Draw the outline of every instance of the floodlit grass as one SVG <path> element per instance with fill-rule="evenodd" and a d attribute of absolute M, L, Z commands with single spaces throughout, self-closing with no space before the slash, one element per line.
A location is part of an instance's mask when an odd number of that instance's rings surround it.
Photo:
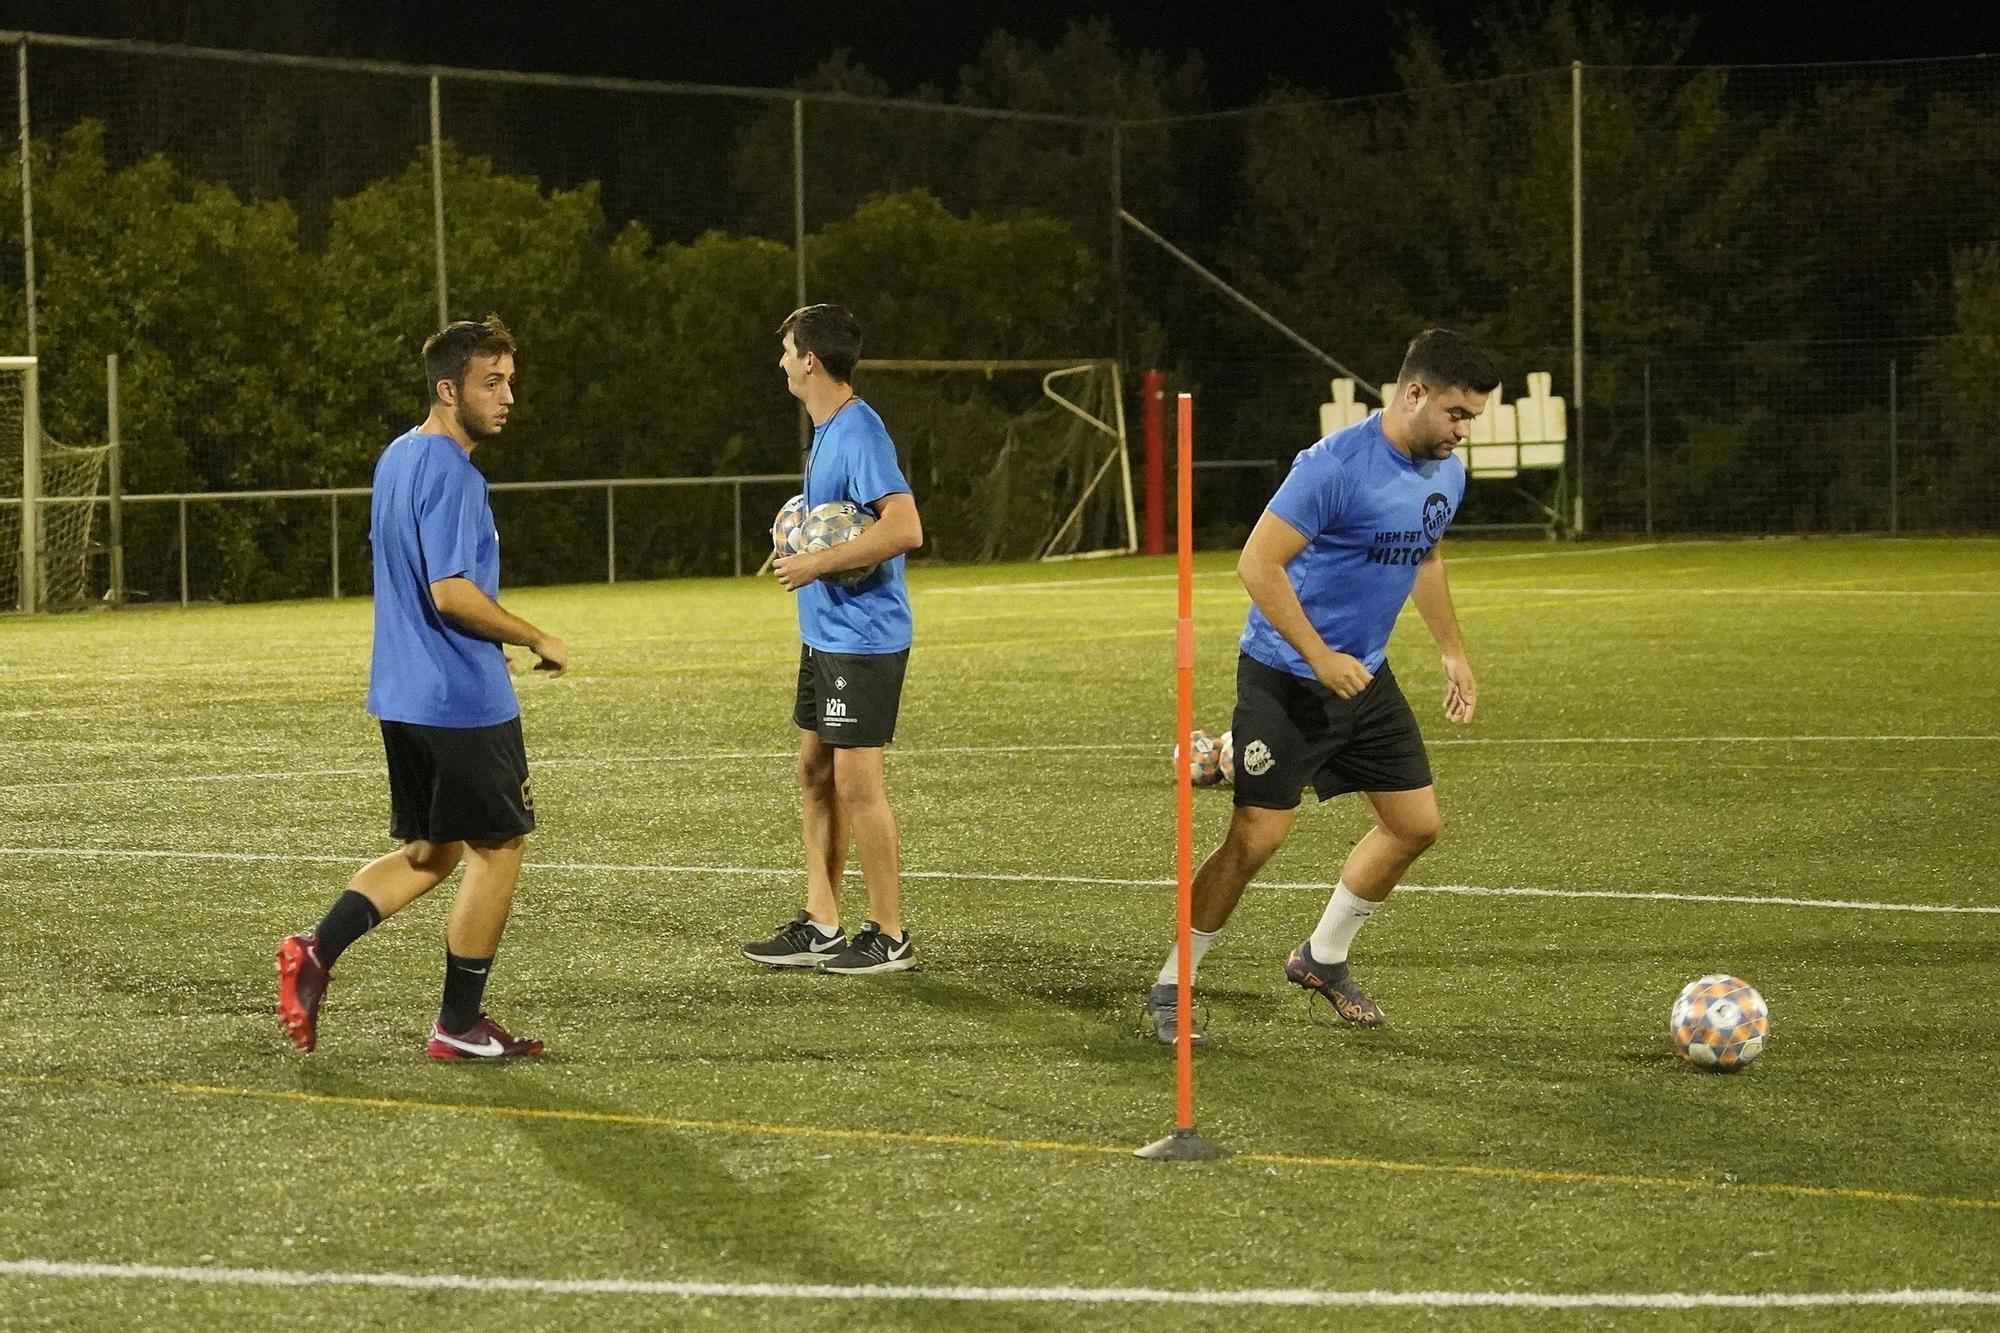
<path fill-rule="evenodd" d="M 388 845 L 379 738 L 363 711 L 369 608 L 362 601 L 0 620 L 0 1133 L 0 1259 L 277 1270 L 728 1282 L 1504 1292 L 1757 1293 L 2000 1287 L 2000 1131 L 1990 1085 L 2000 1030 L 1997 774 L 2000 770 L 2000 542 L 1791 541 L 1632 548 L 1458 543 L 1451 571 L 1482 694 L 1472 727 L 1446 726 L 1435 654 L 1412 613 L 1391 653 L 1430 739 L 1449 827 L 1414 886 L 1552 890 L 1567 896 L 1402 891 L 1360 937 L 1355 970 L 1392 1016 L 1377 1034 L 1316 1024 L 1279 973 L 1366 816 L 1351 796 L 1307 812 L 1204 966 L 1201 990 L 1215 1046 L 1196 1061 L 1198 1123 L 1240 1157 L 1199 1166 L 1138 1163 L 1128 1152 L 1172 1126 L 1172 1054 L 1134 1036 L 1139 1000 L 1171 938 L 1172 569 L 1161 560 L 914 572 L 918 633 L 891 770 L 922 972 L 867 980 L 765 973 L 736 954 L 799 904 L 791 599 L 750 580 L 521 590 L 509 602 L 572 645 L 572 674 L 520 684 L 541 822 L 488 1002 L 504 1023 L 548 1040 L 550 1057 L 518 1068 L 433 1067 L 419 1052 L 437 998 L 445 890 L 404 912 L 341 960 L 313 1055 L 291 1051 L 273 1014 L 272 947 L 315 921 L 355 866 Z M 0 1326 L 319 1326 L 1140 1327 L 1716 1324 L 1717 1313 L 1192 1307 L 267 1287 L 0 1272 Z M 1684 1070 L 1664 1031 L 1679 986 L 1718 969 L 1749 977 L 1772 1005 L 1772 1048 L 1735 1078 Z M 1244 596 L 1223 553 L 1199 561 L 1197 724 L 1226 729 Z M 1730 1324 L 1963 1327 L 1993 1310 L 1732 1310 Z M 1197 792 L 1198 851 L 1220 837 L 1227 792 Z"/>

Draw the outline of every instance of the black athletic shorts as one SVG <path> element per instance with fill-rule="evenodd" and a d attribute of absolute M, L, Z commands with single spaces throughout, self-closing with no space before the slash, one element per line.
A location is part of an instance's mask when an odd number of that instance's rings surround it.
<path fill-rule="evenodd" d="M 1240 653 L 1238 669 L 1238 695 L 1232 725 L 1235 764 L 1234 805 L 1290 810 L 1300 803 L 1302 789 L 1310 782 L 1321 801 L 1350 791 L 1381 792 L 1417 790 L 1434 784 L 1418 724 L 1386 663 L 1361 694 L 1345 700 L 1318 681 L 1292 675 Z"/>
<path fill-rule="evenodd" d="M 802 645 L 793 722 L 801 729 L 816 732 L 823 744 L 843 748 L 871 748 L 887 746 L 893 739 L 909 651 L 863 655 L 832 654 Z"/>
<path fill-rule="evenodd" d="M 519 717 L 506 722 L 479 728 L 447 728 L 384 720 L 380 723 L 387 757 L 392 815 L 390 836 L 402 842 L 504 842 L 535 829 L 534 807 Z"/>

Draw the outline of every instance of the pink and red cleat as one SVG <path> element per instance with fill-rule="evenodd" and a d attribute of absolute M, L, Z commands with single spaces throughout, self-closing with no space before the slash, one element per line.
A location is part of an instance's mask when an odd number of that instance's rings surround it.
<path fill-rule="evenodd" d="M 316 952 L 316 938 L 313 934 L 292 935 L 282 941 L 277 950 L 278 1010 L 289 1038 L 298 1049 L 309 1052 L 315 1048 L 317 1016 L 327 988 L 329 972 L 320 962 Z"/>
<path fill-rule="evenodd" d="M 483 1012 L 471 1027 L 461 1033 L 448 1033 L 435 1021 L 424 1051 L 429 1058 L 440 1060 L 509 1060 L 540 1055 L 545 1047 L 539 1039 L 515 1038 Z"/>

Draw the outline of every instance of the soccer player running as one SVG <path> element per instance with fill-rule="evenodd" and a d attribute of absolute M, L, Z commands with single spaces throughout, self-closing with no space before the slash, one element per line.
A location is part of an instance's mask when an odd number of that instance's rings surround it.
<path fill-rule="evenodd" d="M 477 446 L 500 435 L 514 401 L 515 341 L 496 315 L 479 322 L 457 321 L 427 340 L 422 351 L 432 401 L 426 422 L 389 443 L 375 469 L 371 515 L 374 580 L 374 637 L 368 711 L 379 719 L 386 753 L 394 838 L 403 846 L 360 869 L 312 933 L 290 936 L 278 946 L 279 1012 L 294 1045 L 312 1051 L 331 967 L 359 937 L 441 883 L 463 860 L 467 867 L 446 922 L 443 1000 L 424 1051 L 434 1059 L 508 1059 L 541 1054 L 541 1041 L 514 1037 L 481 1010 L 482 996 L 511 905 L 527 834 L 536 826 L 518 707 L 503 644 L 522 645 L 537 656 L 536 669 L 561 674 L 568 659 L 564 643 L 498 606 L 499 545 L 485 480 L 470 458 Z"/>
<path fill-rule="evenodd" d="M 1432 328 L 1409 343 L 1392 399 L 1379 412 L 1301 452 L 1244 546 L 1237 569 L 1253 603 L 1240 643 L 1233 735 L 1236 757 L 1233 816 L 1224 840 L 1197 870 L 1192 889 L 1191 975 L 1199 966 L 1248 884 L 1284 841 L 1307 783 L 1321 800 L 1359 789 L 1372 807 L 1373 826 L 1349 853 L 1319 925 L 1285 962 L 1285 979 L 1330 1000 L 1341 1019 L 1369 1028 L 1382 1026 L 1385 1014 L 1354 980 L 1347 959 L 1356 934 L 1442 829 L 1441 816 L 1421 733 L 1386 660 L 1386 645 L 1405 599 L 1413 601 L 1443 655 L 1445 717 L 1456 724 L 1472 719 L 1477 692 L 1448 589 L 1439 542 L 1464 497 L 1465 465 L 1454 455 L 1499 379 L 1489 356 L 1458 332 Z M 1176 944 L 1144 1005 L 1158 1041 L 1173 1044 L 1179 1024 Z"/>
<path fill-rule="evenodd" d="M 800 731 L 798 777 L 803 793 L 803 832 L 807 878 L 805 909 L 770 938 L 744 944 L 745 956 L 773 968 L 815 968 L 838 976 L 904 971 L 916 965 L 915 951 L 901 920 L 898 831 L 884 781 L 884 753 L 893 736 L 913 633 L 903 556 L 923 543 L 920 515 L 885 425 L 849 383 L 861 349 L 861 328 L 853 315 L 838 305 L 816 304 L 793 311 L 777 330 L 783 346 L 778 366 L 815 427 L 803 479 L 807 507 L 847 500 L 875 515 L 875 522 L 852 540 L 823 550 L 781 556 L 772 566 L 779 585 L 796 594 L 802 646 L 793 719 Z M 857 849 L 871 914 L 850 940 L 841 930 L 839 893 L 851 841 Z M 851 570 L 872 570 L 856 584 L 836 584 L 827 577 Z"/>

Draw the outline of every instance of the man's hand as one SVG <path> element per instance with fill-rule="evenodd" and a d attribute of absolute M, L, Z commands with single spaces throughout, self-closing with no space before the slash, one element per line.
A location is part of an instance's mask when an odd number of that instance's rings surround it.
<path fill-rule="evenodd" d="M 532 670 L 550 673 L 551 677 L 563 674 L 567 665 L 567 647 L 560 638 L 552 635 L 543 635 L 527 646 L 537 659 Z"/>
<path fill-rule="evenodd" d="M 821 576 L 828 552 L 803 552 L 774 559 L 772 568 L 774 576 L 785 590 L 794 592 Z"/>
<path fill-rule="evenodd" d="M 1330 652 L 1325 660 L 1314 663 L 1314 669 L 1318 680 L 1342 699 L 1350 699 L 1356 696 L 1372 682 L 1373 676 L 1359 659 L 1344 653 Z"/>
<path fill-rule="evenodd" d="M 1468 661 L 1461 657 L 1445 656 L 1442 660 L 1447 686 L 1444 699 L 1444 712 L 1448 721 L 1455 723 L 1469 722 L 1474 714 L 1477 688 L 1474 675 Z"/>

